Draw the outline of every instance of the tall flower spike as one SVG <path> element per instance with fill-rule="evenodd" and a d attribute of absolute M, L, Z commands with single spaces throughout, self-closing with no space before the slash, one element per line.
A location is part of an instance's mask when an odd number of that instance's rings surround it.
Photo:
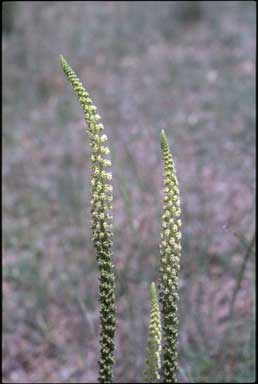
<path fill-rule="evenodd" d="M 150 288 L 151 298 L 151 310 L 149 328 L 149 333 L 147 345 L 147 350 L 146 367 L 145 374 L 144 374 L 146 382 L 150 383 L 157 382 L 160 378 L 159 372 L 161 366 L 160 362 L 161 344 L 161 326 L 160 313 L 158 301 L 157 296 L 155 283 L 152 283 Z"/>
<path fill-rule="evenodd" d="M 114 346 L 115 324 L 116 309 L 115 308 L 115 287 L 114 274 L 112 262 L 112 217 L 111 213 L 112 209 L 112 187 L 110 183 L 112 179 L 112 174 L 105 169 L 111 166 L 111 161 L 103 156 L 110 154 L 107 144 L 107 136 L 102 133 L 104 126 L 100 122 L 100 117 L 97 113 L 91 99 L 74 72 L 61 54 L 60 60 L 63 70 L 71 84 L 79 100 L 85 116 L 91 149 L 92 172 L 91 181 L 91 214 L 93 243 L 96 250 L 99 273 L 100 330 L 100 344 L 99 375 L 98 379 L 100 383 L 112 382 L 112 375 L 114 360 Z"/>
<path fill-rule="evenodd" d="M 178 329 L 177 304 L 178 298 L 178 274 L 180 267 L 181 245 L 181 222 L 180 217 L 181 213 L 178 183 L 174 163 L 170 151 L 166 134 L 164 130 L 161 131 L 161 147 L 164 165 L 164 190 L 161 237 L 160 252 L 159 294 L 159 298 L 161 305 L 161 309 L 163 320 L 164 353 L 163 355 L 162 374 L 164 382 L 176 382 L 177 354 L 176 348 Z"/>

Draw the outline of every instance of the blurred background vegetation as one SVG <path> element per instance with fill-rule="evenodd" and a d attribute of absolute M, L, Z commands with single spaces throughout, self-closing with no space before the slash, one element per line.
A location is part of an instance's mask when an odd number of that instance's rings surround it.
<path fill-rule="evenodd" d="M 91 243 L 89 208 L 89 146 L 82 113 L 71 88 L 63 74 L 57 58 L 61 52 L 77 73 L 91 95 L 103 118 L 112 151 L 115 199 L 114 204 L 114 261 L 117 277 L 117 307 L 116 362 L 114 370 L 114 382 L 142 382 L 149 311 L 149 283 L 157 280 L 159 260 L 159 241 L 162 186 L 162 166 L 159 139 L 161 129 L 166 128 L 180 183 L 183 217 L 183 244 L 180 293 L 179 382 L 250 382 L 255 380 L 254 261 L 253 238 L 255 231 L 255 52 L 256 3 L 251 1 L 204 1 L 89 2 L 24 1 L 20 2 L 3 2 L 3 170 L 3 335 L 3 373 L 5 383 L 82 383 L 96 381 L 97 373 L 98 335 L 97 267 Z"/>

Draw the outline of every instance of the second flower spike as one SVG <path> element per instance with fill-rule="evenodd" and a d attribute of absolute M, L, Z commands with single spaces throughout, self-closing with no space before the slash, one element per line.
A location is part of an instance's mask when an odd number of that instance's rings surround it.
<path fill-rule="evenodd" d="M 166 134 L 164 130 L 161 133 L 161 145 L 164 167 L 164 191 L 160 251 L 160 268 L 159 297 L 161 305 L 164 345 L 163 346 L 163 355 L 162 374 L 164 382 L 172 383 L 176 382 L 177 359 L 177 352 L 176 348 L 178 329 L 177 305 L 178 299 L 178 273 L 180 268 L 181 246 L 181 215 L 179 191 L 175 167 L 170 151 Z"/>
<path fill-rule="evenodd" d="M 151 310 L 149 326 L 149 332 L 147 346 L 147 352 L 146 365 L 145 376 L 146 382 L 151 383 L 156 382 L 161 378 L 159 373 L 161 365 L 160 359 L 161 349 L 161 323 L 159 306 L 156 289 L 155 283 L 153 282 L 150 289 L 151 299 Z"/>

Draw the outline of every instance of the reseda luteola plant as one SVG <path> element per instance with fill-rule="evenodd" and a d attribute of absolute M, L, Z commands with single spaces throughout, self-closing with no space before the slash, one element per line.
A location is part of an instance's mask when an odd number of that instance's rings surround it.
<path fill-rule="evenodd" d="M 92 172 L 91 181 L 91 204 L 92 238 L 96 251 L 100 277 L 99 288 L 100 316 L 100 347 L 99 370 L 99 382 L 111 382 L 114 359 L 115 310 L 115 285 L 112 261 L 112 201 L 113 197 L 111 184 L 112 176 L 111 172 L 107 172 L 105 169 L 111 166 L 111 161 L 104 156 L 110 153 L 107 143 L 107 136 L 102 133 L 104 126 L 99 122 L 101 118 L 96 112 L 96 108 L 79 80 L 61 54 L 60 61 L 64 72 L 71 84 L 81 104 L 88 127 L 87 130 L 89 137 L 91 149 Z"/>
<path fill-rule="evenodd" d="M 161 147 L 164 165 L 164 190 L 161 237 L 160 250 L 160 269 L 159 292 L 159 296 L 161 304 L 161 310 L 163 317 L 163 334 L 164 342 L 163 351 L 164 349 L 162 372 L 164 382 L 176 382 L 177 354 L 176 348 L 178 328 L 177 306 L 178 294 L 178 274 L 180 266 L 181 244 L 181 222 L 180 217 L 181 213 L 178 183 L 174 163 L 170 151 L 166 134 L 164 130 L 161 131 Z"/>
<path fill-rule="evenodd" d="M 115 294 L 115 281 L 112 260 L 112 201 L 113 197 L 111 184 L 112 176 L 111 172 L 107 172 L 106 168 L 111 166 L 111 161 L 104 156 L 111 154 L 107 144 L 107 136 L 103 134 L 104 126 L 100 121 L 101 117 L 97 113 L 92 101 L 76 75 L 61 54 L 60 61 L 64 72 L 71 84 L 80 102 L 85 117 L 91 150 L 92 173 L 91 178 L 91 218 L 93 243 L 96 250 L 96 256 L 99 269 L 100 336 L 99 383 L 112 383 L 114 356 L 114 342 L 116 319 Z M 166 133 L 161 131 L 161 146 L 165 173 L 164 186 L 164 203 L 163 207 L 160 252 L 159 285 L 159 300 L 161 304 L 163 338 L 164 342 L 162 347 L 163 359 L 161 370 L 162 382 L 176 382 L 177 353 L 176 348 L 178 328 L 177 308 L 178 290 L 178 277 L 181 247 L 180 241 L 181 237 L 180 205 L 178 183 L 173 160 L 169 148 Z M 151 309 L 147 350 L 146 367 L 144 375 L 147 382 L 158 382 L 160 378 L 161 330 L 161 318 L 155 283 L 151 284 Z"/>
<path fill-rule="evenodd" d="M 161 365 L 160 361 L 161 347 L 161 324 L 160 313 L 157 295 L 155 283 L 153 282 L 150 287 L 151 301 L 151 310 L 149 328 L 149 333 L 147 345 L 147 356 L 145 364 L 146 364 L 145 377 L 147 383 L 151 383 L 156 382 L 160 379 L 160 371 Z"/>

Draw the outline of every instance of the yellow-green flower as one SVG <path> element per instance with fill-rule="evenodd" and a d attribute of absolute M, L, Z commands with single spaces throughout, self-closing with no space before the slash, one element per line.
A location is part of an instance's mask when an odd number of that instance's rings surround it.
<path fill-rule="evenodd" d="M 116 312 L 115 303 L 115 289 L 114 274 L 112 262 L 112 238 L 113 234 L 112 227 L 112 205 L 109 203 L 113 200 L 112 191 L 112 186 L 109 184 L 112 179 L 112 173 L 104 171 L 108 167 L 110 171 L 111 164 L 111 160 L 104 156 L 111 154 L 107 144 L 107 135 L 102 133 L 104 126 L 98 121 L 102 118 L 96 113 L 97 108 L 93 105 L 92 101 L 76 75 L 61 54 L 60 61 L 64 72 L 71 84 L 79 100 L 85 116 L 91 149 L 92 172 L 91 181 L 91 204 L 92 238 L 96 251 L 100 277 L 99 290 L 100 314 L 100 347 L 99 370 L 99 382 L 111 382 L 114 359 L 114 350 L 115 316 Z"/>
<path fill-rule="evenodd" d="M 151 310 L 149 328 L 149 333 L 147 347 L 147 354 L 145 376 L 146 382 L 157 382 L 160 378 L 159 372 L 161 365 L 160 359 L 161 347 L 161 324 L 159 306 L 157 296 L 155 283 L 152 283 L 150 291 L 151 295 Z"/>
<path fill-rule="evenodd" d="M 161 238 L 160 249 L 160 265 L 159 298 L 161 304 L 161 308 L 163 323 L 163 339 L 164 337 L 162 374 L 164 382 L 176 382 L 177 356 L 176 346 L 177 342 L 178 326 L 177 308 L 178 296 L 178 274 L 180 267 L 181 245 L 181 231 L 180 233 L 181 223 L 180 217 L 181 213 L 178 183 L 175 167 L 170 151 L 166 134 L 163 129 L 161 133 L 161 147 L 164 165 L 164 191 Z"/>

